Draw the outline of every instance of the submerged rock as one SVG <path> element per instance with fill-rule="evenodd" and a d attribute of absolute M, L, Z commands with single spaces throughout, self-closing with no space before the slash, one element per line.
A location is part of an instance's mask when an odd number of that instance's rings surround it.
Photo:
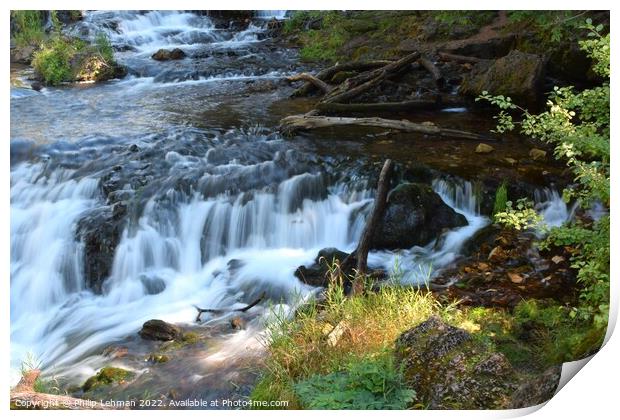
<path fill-rule="evenodd" d="M 539 101 L 542 90 L 542 85 L 544 77 L 545 65 L 543 58 L 537 55 L 522 52 L 514 49 L 506 56 L 496 60 L 490 64 L 483 62 L 476 65 L 471 72 L 464 76 L 459 92 L 465 95 L 477 96 L 486 91 L 493 95 L 501 94 L 510 97 L 517 103 L 535 106 Z"/>
<path fill-rule="evenodd" d="M 388 196 L 386 209 L 381 222 L 377 228 L 371 242 L 371 249 L 395 249 L 410 248 L 416 245 L 423 246 L 435 239 L 445 230 L 467 225 L 466 218 L 449 207 L 430 186 L 416 183 L 406 183 L 400 185 L 390 192 Z"/>
<path fill-rule="evenodd" d="M 173 50 L 160 49 L 150 57 L 153 59 L 159 61 L 178 60 L 182 59 L 186 57 L 186 55 L 184 51 L 178 48 L 171 49 Z"/>
<path fill-rule="evenodd" d="M 502 353 L 493 352 L 491 348 L 476 340 L 466 331 L 447 324 L 437 317 L 433 316 L 417 326 L 403 333 L 396 341 L 396 357 L 403 367 L 407 385 L 416 390 L 418 398 L 431 409 L 501 409 L 509 406 L 512 394 L 517 387 L 517 376 L 510 363 Z"/>
<path fill-rule="evenodd" d="M 481 143 L 476 147 L 475 152 L 481 154 L 485 154 L 490 153 L 494 151 L 494 149 L 493 147 L 489 145 L 484 143 Z"/>
<path fill-rule="evenodd" d="M 171 341 L 182 337 L 182 332 L 180 328 L 161 320 L 153 319 L 144 323 L 142 328 L 138 333 L 144 340 L 163 341 Z"/>
<path fill-rule="evenodd" d="M 83 384 L 82 388 L 85 393 L 101 386 L 109 385 L 115 383 L 121 383 L 133 377 L 133 373 L 124 369 L 113 367 L 104 367 L 95 375 L 91 377 Z"/>

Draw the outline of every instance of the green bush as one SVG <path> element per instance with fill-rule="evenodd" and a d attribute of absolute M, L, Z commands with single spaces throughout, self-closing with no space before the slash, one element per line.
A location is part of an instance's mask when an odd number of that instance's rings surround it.
<path fill-rule="evenodd" d="M 415 391 L 406 387 L 401 371 L 394 366 L 393 357 L 387 354 L 373 359 L 364 359 L 350 363 L 345 370 L 324 375 L 315 375 L 294 385 L 294 389 L 305 408 L 316 409 L 405 409 L 415 397 Z"/>
<path fill-rule="evenodd" d="M 522 230 L 540 227 L 543 227 L 543 218 L 534 210 L 532 201 L 523 198 L 518 200 L 514 207 L 512 201 L 504 201 L 504 210 L 494 213 L 494 220 L 506 227 L 518 230 Z M 496 199 L 496 205 L 498 204 Z"/>
<path fill-rule="evenodd" d="M 79 50 L 81 46 L 73 43 L 61 36 L 56 36 L 41 46 L 40 50 L 36 52 L 33 58 L 32 64 L 35 70 L 41 77 L 46 84 L 53 85 L 57 85 L 61 83 L 72 79 L 71 59 Z"/>
<path fill-rule="evenodd" d="M 95 47 L 98 52 L 104 60 L 106 62 L 111 64 L 114 60 L 114 50 L 109 39 L 105 33 L 101 32 L 96 35 L 95 40 Z"/>
<path fill-rule="evenodd" d="M 556 158 L 564 160 L 574 174 L 577 187 L 564 189 L 564 200 L 576 199 L 582 208 L 587 209 L 598 201 L 608 211 L 610 204 L 610 39 L 609 34 L 603 35 L 603 25 L 594 26 L 588 18 L 582 28 L 589 30 L 588 38 L 580 42 L 580 46 L 594 60 L 593 71 L 605 81 L 599 86 L 576 93 L 572 87 L 555 88 L 547 103 L 547 111 L 537 114 L 533 114 L 513 103 L 509 97 L 492 96 L 485 92 L 476 100 L 487 100 L 501 109 L 497 116 L 499 132 L 511 130 L 520 125 L 522 133 L 554 145 Z M 577 278 L 580 283 L 581 305 L 571 312 L 572 316 L 592 321 L 597 330 L 603 329 L 607 323 L 609 303 L 610 245 L 609 216 L 604 216 L 595 222 L 578 220 L 569 225 L 551 229 L 549 237 L 542 245 L 570 246 L 572 250 L 571 266 L 578 270 Z M 520 111 L 523 117 L 522 121 L 515 121 L 509 112 Z"/>

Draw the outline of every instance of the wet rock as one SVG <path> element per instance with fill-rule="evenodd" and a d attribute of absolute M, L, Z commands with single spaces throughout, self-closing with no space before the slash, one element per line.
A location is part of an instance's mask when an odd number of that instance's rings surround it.
<path fill-rule="evenodd" d="M 482 154 L 486 154 L 490 153 L 494 151 L 494 149 L 493 147 L 489 145 L 484 143 L 479 143 L 481 144 L 478 144 L 475 150 L 476 153 Z"/>
<path fill-rule="evenodd" d="M 561 366 L 555 366 L 548 369 L 542 374 L 520 385 L 512 396 L 512 400 L 507 408 L 515 409 L 529 407 L 541 404 L 551 399 L 554 395 L 558 387 L 561 375 Z"/>
<path fill-rule="evenodd" d="M 77 223 L 76 236 L 84 244 L 84 274 L 86 286 L 94 292 L 98 294 L 102 292 L 104 280 L 108 278 L 111 273 L 115 250 L 119 242 L 125 224 L 124 217 L 127 208 L 120 203 L 115 205 L 99 207 L 88 213 Z"/>
<path fill-rule="evenodd" d="M 443 49 L 444 51 L 459 55 L 471 56 L 486 59 L 493 59 L 503 57 L 509 53 L 514 48 L 516 41 L 515 35 L 510 33 L 486 39 L 481 39 L 477 40 L 473 39 L 465 42 L 461 42 L 457 41 L 448 43 Z"/>
<path fill-rule="evenodd" d="M 416 183 L 406 183 L 400 185 L 390 192 L 388 196 L 386 209 L 382 219 L 376 230 L 371 242 L 371 249 L 403 249 L 418 245 L 423 246 L 435 239 L 445 230 L 467 225 L 467 221 L 464 216 L 456 212 L 442 201 L 440 197 L 430 186 Z"/>
<path fill-rule="evenodd" d="M 142 328 L 138 333 L 144 340 L 163 341 L 169 341 L 182 338 L 182 332 L 180 328 L 172 324 L 167 323 L 161 320 L 153 319 L 144 323 Z"/>
<path fill-rule="evenodd" d="M 539 56 L 514 50 L 506 56 L 496 60 L 490 64 L 486 63 L 476 64 L 470 73 L 464 76 L 459 92 L 464 95 L 477 96 L 486 91 L 493 95 L 501 94 L 512 98 L 516 103 L 534 107 L 539 103 L 545 68 L 545 61 Z"/>
<path fill-rule="evenodd" d="M 178 48 L 171 49 L 173 50 L 160 49 L 150 57 L 153 59 L 158 61 L 179 60 L 185 58 L 186 55 L 184 51 Z"/>
<path fill-rule="evenodd" d="M 147 363 L 154 364 L 166 363 L 170 360 L 170 356 L 163 354 L 150 354 L 146 361 Z"/>
<path fill-rule="evenodd" d="M 232 318 L 230 322 L 231 328 L 235 330 L 241 330 L 245 329 L 247 325 L 247 321 L 242 317 L 241 316 L 237 316 L 233 318 Z"/>
<path fill-rule="evenodd" d="M 418 398 L 430 409 L 499 409 L 509 406 L 511 395 L 517 387 L 518 379 L 511 365 L 504 355 L 493 351 L 491 347 L 476 340 L 466 331 L 447 324 L 437 317 L 433 316 L 417 326 L 403 333 L 396 341 L 396 358 L 403 367 L 407 385 L 416 390 Z"/>
<path fill-rule="evenodd" d="M 304 266 L 298 267 L 295 272 L 295 276 L 301 281 L 312 286 L 321 287 L 327 287 L 329 280 L 328 272 L 332 263 L 341 263 L 350 255 L 335 248 L 327 248 L 320 250 L 314 262 L 314 264 L 308 267 Z"/>
<path fill-rule="evenodd" d="M 36 46 L 32 45 L 27 45 L 23 46 L 16 46 L 10 50 L 10 61 L 19 63 L 24 64 L 30 64 L 33 55 L 35 50 L 36 50 Z"/>
<path fill-rule="evenodd" d="M 547 152 L 543 150 L 535 148 L 532 148 L 529 152 L 529 156 L 532 160 L 537 161 L 542 161 L 546 160 L 546 158 Z"/>
<path fill-rule="evenodd" d="M 71 62 L 71 66 L 75 75 L 75 81 L 82 82 L 97 82 L 124 77 L 127 73 L 126 69 L 122 66 L 114 62 L 111 63 L 106 61 L 98 54 L 94 54 L 90 52 L 84 53 L 77 53 Z"/>
<path fill-rule="evenodd" d="M 42 83 L 39 82 L 39 81 L 35 81 L 31 84 L 31 88 L 36 91 L 41 91 L 43 87 Z"/>

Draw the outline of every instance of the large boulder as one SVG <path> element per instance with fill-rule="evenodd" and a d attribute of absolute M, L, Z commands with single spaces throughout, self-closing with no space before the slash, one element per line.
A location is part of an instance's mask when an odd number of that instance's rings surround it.
<path fill-rule="evenodd" d="M 535 106 L 540 102 L 545 69 L 545 60 L 538 55 L 526 53 L 517 50 L 513 50 L 507 55 L 494 61 L 490 65 L 486 62 L 477 63 L 469 74 L 464 75 L 459 92 L 464 95 L 477 96 L 486 91 L 493 95 L 503 95 L 511 97 L 515 102 L 529 106 Z"/>
<path fill-rule="evenodd" d="M 159 61 L 176 60 L 184 59 L 186 55 L 184 51 L 178 48 L 171 49 L 173 50 L 160 49 L 152 55 L 152 59 Z"/>
<path fill-rule="evenodd" d="M 475 339 L 466 331 L 449 325 L 434 316 L 415 327 L 403 333 L 396 341 L 396 357 L 403 368 L 407 385 L 416 390 L 418 399 L 430 409 L 499 409 L 508 407 L 513 393 L 517 387 L 517 377 L 510 363 L 502 353 L 493 352 L 490 348 Z"/>
<path fill-rule="evenodd" d="M 444 202 L 438 194 L 428 185 L 416 183 L 404 183 L 392 190 L 388 196 L 386 208 L 382 220 L 376 229 L 371 242 L 371 249 L 399 249 L 410 248 L 416 245 L 423 246 L 435 239 L 445 230 L 467 225 L 467 221 L 464 216 L 456 212 Z"/>

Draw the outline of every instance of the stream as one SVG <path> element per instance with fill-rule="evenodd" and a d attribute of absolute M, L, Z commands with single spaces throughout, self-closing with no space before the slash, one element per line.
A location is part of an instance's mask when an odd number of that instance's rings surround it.
<path fill-rule="evenodd" d="M 11 87 L 11 382 L 18 382 L 20 363 L 31 353 L 41 362 L 45 375 L 60 375 L 77 385 L 111 360 L 103 351 L 116 343 L 139 349 L 138 329 L 151 318 L 196 328 L 194 305 L 210 308 L 243 306 L 265 292 L 268 299 L 256 308 L 257 316 L 244 331 L 222 333 L 211 349 L 194 356 L 190 371 L 202 378 L 234 367 L 240 348 L 257 354 L 270 314 L 291 309 L 318 291 L 295 278 L 295 268 L 313 263 L 319 250 L 330 246 L 351 253 L 359 240 L 372 202 L 377 174 L 383 159 L 392 155 L 401 163 L 416 159 L 391 143 L 373 146 L 354 140 L 354 130 L 341 139 L 332 132 L 284 140 L 276 130 L 281 117 L 310 107 L 307 100 L 287 100 L 292 88 L 282 77 L 309 69 L 298 61 L 296 50 L 284 48 L 268 37 L 263 28 L 266 18 L 284 18 L 284 11 L 263 11 L 244 29 L 217 24 L 208 17 L 188 12 L 87 12 L 85 19 L 68 30 L 86 39 L 103 30 L 116 48 L 116 59 L 129 69 L 123 80 L 33 90 L 23 87 Z M 390 271 L 397 265 L 405 273 L 401 281 L 417 284 L 458 259 L 463 243 L 491 221 L 481 213 L 474 181 L 459 173 L 444 173 L 447 165 L 437 165 L 432 187 L 451 208 L 465 216 L 469 225 L 447 232 L 440 242 L 405 250 L 371 252 L 369 266 Z M 550 223 L 559 224 L 571 214 L 553 188 L 539 184 L 538 206 Z M 433 113 L 441 121 L 461 121 L 465 125 L 490 124 L 465 108 Z M 117 242 L 105 261 L 89 261 L 87 236 Z M 149 57 L 160 48 L 182 48 L 188 57 L 179 61 L 157 62 Z M 149 369 L 136 360 L 123 366 L 141 373 Z M 103 266 L 109 271 L 105 277 L 96 272 Z M 206 325 L 218 321 L 205 316 Z"/>

